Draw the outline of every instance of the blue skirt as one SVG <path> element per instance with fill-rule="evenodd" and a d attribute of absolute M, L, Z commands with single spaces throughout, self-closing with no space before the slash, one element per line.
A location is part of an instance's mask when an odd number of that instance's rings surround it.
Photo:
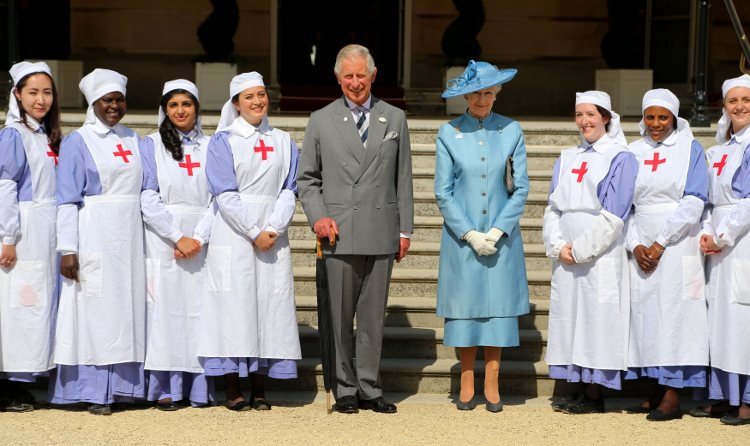
<path fill-rule="evenodd" d="M 698 388 L 702 388 L 706 386 L 707 382 L 707 366 L 660 366 L 655 367 L 629 368 L 625 375 L 625 380 L 634 380 L 642 377 L 647 378 L 658 379 L 658 384 L 674 388 L 683 388 L 687 387 Z"/>
<path fill-rule="evenodd" d="M 598 384 L 611 389 L 617 390 L 621 390 L 622 386 L 622 378 L 623 372 L 619 370 L 609 370 L 588 368 L 575 365 L 549 365 L 549 376 L 553 379 L 567 380 L 567 382 L 576 383 L 580 382 L 590 384 Z"/>
<path fill-rule="evenodd" d="M 215 391 L 213 379 L 208 379 L 206 375 L 202 373 L 194 373 L 179 371 L 147 371 L 148 379 L 147 401 L 156 401 L 169 398 L 174 402 L 182 400 L 187 395 L 193 407 L 203 406 L 215 401 L 214 395 Z"/>
<path fill-rule="evenodd" d="M 478 346 L 501 347 L 515 347 L 519 345 L 518 317 L 508 317 L 483 318 L 471 319 L 445 319 L 443 345 L 453 347 L 471 347 Z"/>
<path fill-rule="evenodd" d="M 50 380 L 50 404 L 71 404 L 76 403 L 111 404 L 115 402 L 130 402 L 145 399 L 146 393 L 146 387 L 143 363 L 133 362 L 99 366 L 89 365 L 58 365 L 54 375 Z"/>
<path fill-rule="evenodd" d="M 709 382 L 709 399 L 714 400 L 728 400 L 730 405 L 738 407 L 741 403 L 750 404 L 750 375 L 745 375 L 728 372 L 712 367 Z"/>
<path fill-rule="evenodd" d="M 205 372 L 205 376 L 222 376 L 228 374 L 239 374 L 240 377 L 247 377 L 251 373 L 261 374 L 276 379 L 292 379 L 297 378 L 297 361 L 289 359 L 244 358 L 232 357 L 216 357 L 212 358 L 204 357 L 200 357 L 199 361 Z"/>

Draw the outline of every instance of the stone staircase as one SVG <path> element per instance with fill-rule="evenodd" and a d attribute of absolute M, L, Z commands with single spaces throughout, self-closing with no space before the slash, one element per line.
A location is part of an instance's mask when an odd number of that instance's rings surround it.
<path fill-rule="evenodd" d="M 455 349 L 443 346 L 443 320 L 435 316 L 439 246 L 442 221 L 433 192 L 435 153 L 435 135 L 443 119 L 410 119 L 415 198 L 415 229 L 409 254 L 405 260 L 395 266 L 387 309 L 381 372 L 384 388 L 390 392 L 417 393 L 452 393 L 458 391 L 459 367 Z M 543 361 L 547 340 L 551 263 L 545 256 L 541 238 L 542 220 L 553 164 L 561 149 L 578 144 L 578 134 L 571 118 L 554 121 L 521 121 L 526 136 L 530 193 L 520 225 L 525 248 L 531 306 L 530 314 L 520 317 L 520 347 L 504 349 L 501 366 L 501 393 L 536 397 L 567 392 L 567 387 L 547 378 L 547 365 Z M 297 310 L 303 357 L 299 364 L 300 378 L 294 381 L 273 383 L 274 387 L 286 390 L 313 390 L 322 388 L 316 313 L 314 238 L 299 204 L 289 232 L 293 256 Z M 291 133 L 294 140 L 301 146 L 307 119 L 302 117 L 271 117 L 272 124 Z M 123 122 L 144 135 L 155 130 L 155 114 L 129 114 Z M 692 129 L 706 148 L 713 144 L 714 127 L 710 129 Z M 63 117 L 66 124 L 66 133 L 79 125 L 84 115 L 66 113 Z M 628 142 L 637 139 L 637 122 L 624 123 Z M 214 129 L 219 118 L 214 116 L 203 116 L 205 129 Z M 478 389 L 481 385 L 484 366 L 480 356 L 476 366 Z"/>

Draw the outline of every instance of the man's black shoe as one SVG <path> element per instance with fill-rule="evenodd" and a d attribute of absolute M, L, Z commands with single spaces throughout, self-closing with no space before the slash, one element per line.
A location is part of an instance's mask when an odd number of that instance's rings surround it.
<path fill-rule="evenodd" d="M 351 414 L 358 413 L 359 409 L 356 397 L 352 396 L 344 396 L 337 399 L 337 401 L 334 405 L 334 410 L 340 413 Z"/>
<path fill-rule="evenodd" d="M 397 407 L 395 404 L 385 401 L 383 397 L 380 397 L 369 400 L 359 400 L 359 407 L 365 410 L 371 410 L 375 412 L 382 413 L 397 413 Z"/>

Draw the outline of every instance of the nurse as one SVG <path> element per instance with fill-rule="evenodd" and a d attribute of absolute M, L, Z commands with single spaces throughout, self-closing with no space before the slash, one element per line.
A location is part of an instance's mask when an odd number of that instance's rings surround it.
<path fill-rule="evenodd" d="M 552 404 L 554 409 L 573 414 L 605 412 L 601 391 L 602 386 L 619 390 L 621 386 L 621 374 L 627 367 L 630 297 L 627 260 L 624 242 L 624 222 L 630 212 L 638 166 L 634 156 L 628 149 L 619 122 L 619 116 L 612 110 L 609 95 L 599 90 L 576 93 L 575 120 L 583 141 L 577 146 L 563 151 L 554 166 L 548 205 L 544 213 L 543 236 L 546 253 L 553 261 L 549 319 L 548 344 L 546 358 L 551 378 L 585 384 L 583 392 Z"/>
<path fill-rule="evenodd" d="M 704 259 L 698 245 L 701 218 L 708 195 L 708 180 L 703 146 L 694 139 L 688 123 L 678 116 L 679 99 L 667 89 L 654 89 L 644 95 L 642 104 L 643 118 L 639 126 L 643 137 L 629 146 L 640 164 L 634 197 L 634 214 L 629 218 L 626 237 L 628 249 L 633 253 L 630 263 L 631 291 L 631 313 L 629 369 L 626 379 L 642 377 L 656 379 L 659 385 L 658 391 L 642 405 L 627 409 L 633 413 L 648 413 L 647 419 L 655 422 L 682 418 L 678 390 L 686 387 L 703 388 L 706 384 L 708 359 L 708 327 L 703 263 Z"/>
<path fill-rule="evenodd" d="M 281 379 L 297 378 L 296 362 L 301 356 L 296 316 L 290 247 L 286 233 L 295 211 L 298 149 L 287 133 L 272 127 L 267 118 L 269 101 L 261 74 L 254 72 L 236 75 L 230 83 L 230 99 L 223 107 L 218 130 L 209 143 L 206 167 L 209 189 L 216 198 L 220 211 L 214 221 L 207 258 L 209 293 L 201 312 L 201 324 L 198 351 L 207 376 L 227 376 L 227 406 L 230 410 L 271 409 L 264 395 L 264 375 Z M 246 401 L 239 388 L 238 377 L 252 375 L 251 401 Z"/>
<path fill-rule="evenodd" d="M 54 404 L 86 403 L 91 414 L 110 415 L 112 402 L 145 398 L 145 381 L 144 376 L 146 307 L 143 228 L 140 201 L 143 178 L 136 132 L 119 124 L 126 111 L 126 77 L 112 70 L 96 69 L 81 79 L 79 86 L 89 104 L 84 125 L 63 140 L 59 159 L 57 189 L 57 250 L 61 253 L 60 270 L 63 278 L 56 332 L 54 360 L 58 365 L 56 378 L 52 381 L 50 402 Z"/>
<path fill-rule="evenodd" d="M 443 97 L 463 96 L 469 106 L 463 115 L 440 127 L 437 142 L 435 180 L 435 193 L 444 222 L 441 240 L 437 306 L 437 315 L 445 318 L 444 345 L 458 347 L 461 365 L 461 390 L 457 404 L 459 410 L 474 409 L 474 365 L 478 346 L 483 346 L 485 363 L 485 409 L 491 412 L 500 412 L 503 408 L 498 389 L 498 379 L 502 347 L 519 346 L 518 316 L 529 311 L 527 279 L 519 223 L 529 190 L 526 166 L 526 149 L 522 130 L 517 122 L 491 111 L 501 85 L 514 77 L 516 69 L 500 69 L 488 63 L 470 61 L 462 77 L 449 81 Z"/>
<path fill-rule="evenodd" d="M 21 412 L 33 410 L 33 396 L 20 387 L 20 382 L 35 382 L 38 376 L 46 376 L 54 366 L 52 359 L 52 333 L 57 304 L 57 256 L 55 250 L 55 173 L 61 136 L 60 117 L 57 95 L 50 69 L 45 63 L 20 62 L 11 67 L 10 72 L 13 81 L 5 127 L 0 132 L 0 234 L 2 245 L 0 256 L 0 368 L 0 411 Z"/>
<path fill-rule="evenodd" d="M 168 411 L 180 409 L 177 403 L 187 397 L 193 406 L 201 406 L 213 401 L 213 381 L 206 378 L 196 353 L 201 305 L 207 294 L 205 256 L 215 210 L 205 176 L 206 156 L 209 138 L 202 133 L 197 87 L 190 81 L 179 79 L 164 84 L 159 113 L 159 130 L 140 141 L 140 149 L 144 172 L 141 206 L 145 224 L 147 295 L 147 342 L 145 368 L 148 372 L 147 400 L 156 402 L 157 409 Z"/>
<path fill-rule="evenodd" d="M 701 249 L 708 255 L 708 307 L 711 368 L 709 383 L 709 398 L 716 402 L 705 407 L 692 410 L 690 415 L 702 417 L 721 417 L 721 423 L 732 425 L 750 424 L 750 351 L 745 334 L 750 323 L 750 289 L 747 284 L 750 273 L 750 239 L 747 235 L 750 230 L 750 134 L 750 76 L 745 75 L 725 81 L 722 86 L 723 108 L 716 139 L 719 144 L 708 149 L 709 200 L 711 205 L 704 221 L 700 242 Z"/>

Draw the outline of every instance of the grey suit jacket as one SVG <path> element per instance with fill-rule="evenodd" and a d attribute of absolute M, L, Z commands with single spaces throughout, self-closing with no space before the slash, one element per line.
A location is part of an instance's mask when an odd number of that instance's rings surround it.
<path fill-rule="evenodd" d="M 311 114 L 305 135 L 299 165 L 297 181 L 299 197 L 311 227 L 320 218 L 328 216 L 338 222 L 339 238 L 333 249 L 324 244 L 325 252 L 336 254 L 377 255 L 397 253 L 399 249 L 399 232 L 413 232 L 413 188 L 409 133 L 404 112 L 373 96 L 370 112 L 367 148 L 363 147 L 351 112 L 342 98 Z"/>

